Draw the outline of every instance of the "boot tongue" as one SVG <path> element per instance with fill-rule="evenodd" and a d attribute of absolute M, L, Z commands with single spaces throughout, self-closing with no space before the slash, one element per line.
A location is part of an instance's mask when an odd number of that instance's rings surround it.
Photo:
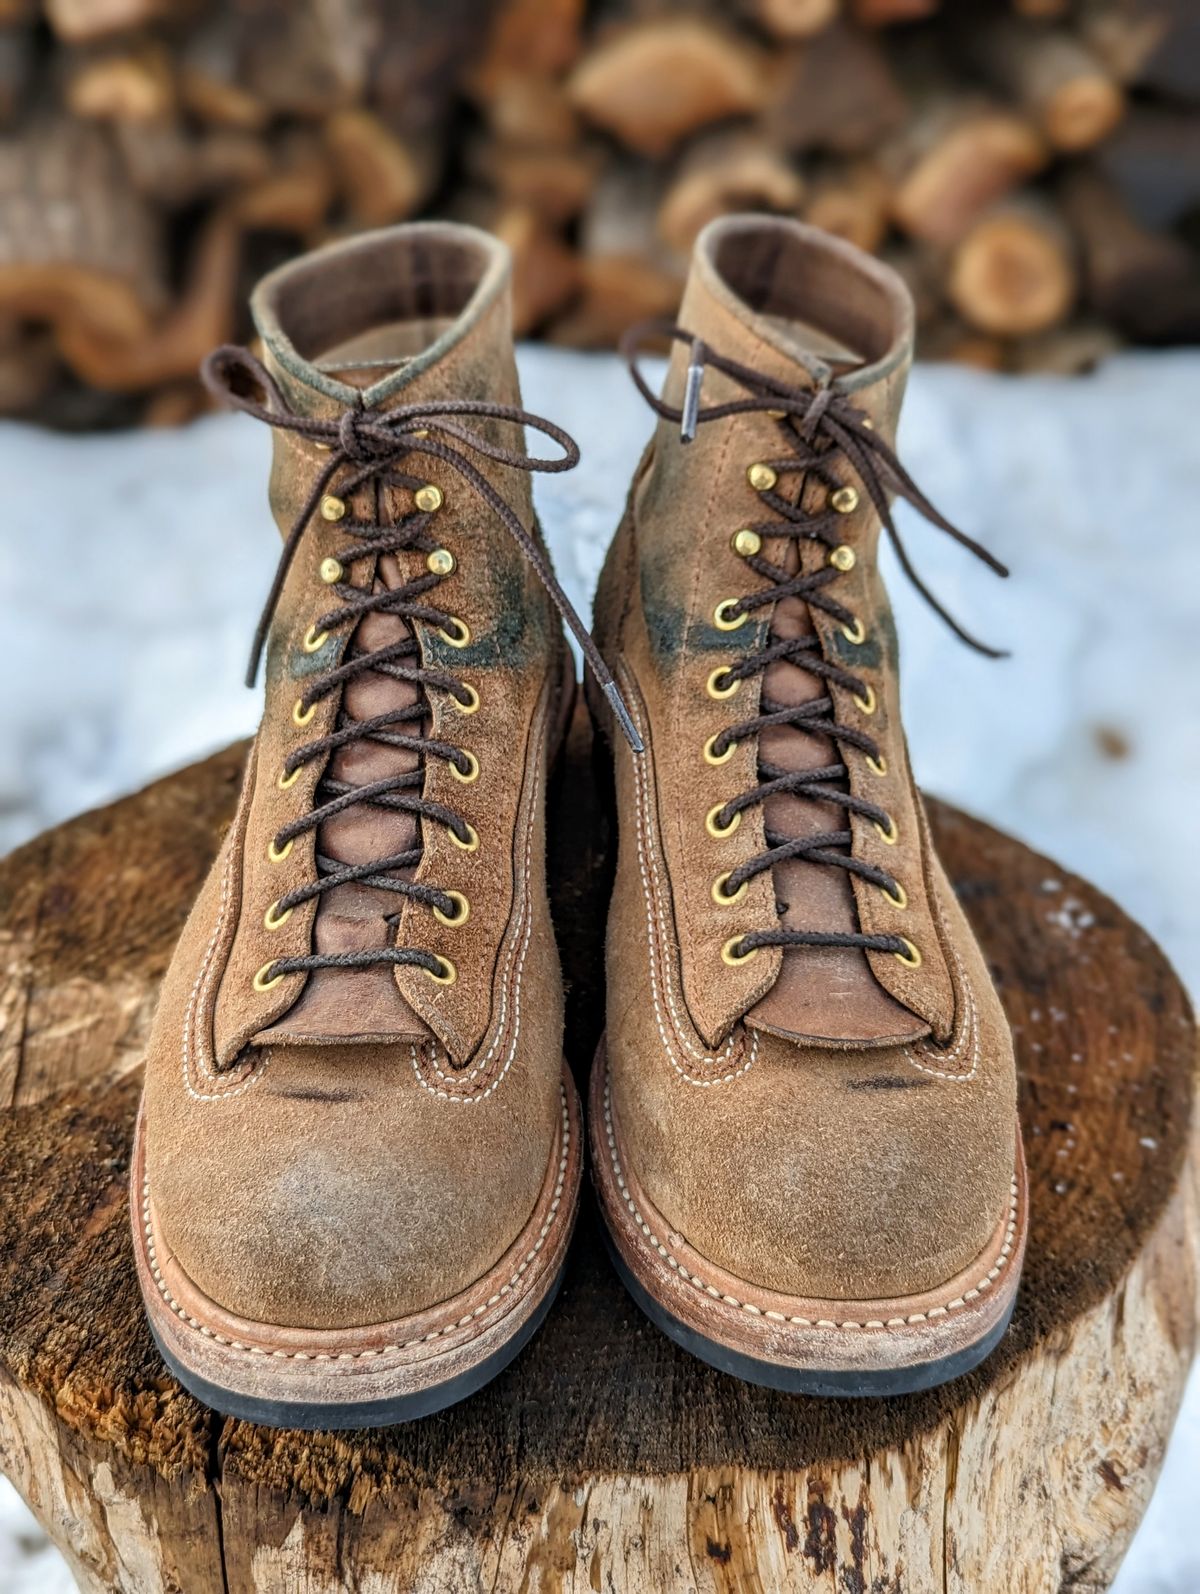
<path fill-rule="evenodd" d="M 722 353 L 793 387 L 815 387 L 837 378 L 854 390 L 854 401 L 886 438 L 893 437 L 910 336 L 903 302 L 895 303 L 890 281 L 864 280 L 856 252 L 845 255 L 822 235 L 797 226 L 795 233 L 734 217 L 701 237 L 680 323 Z M 869 1044 L 920 1037 L 928 1028 L 878 984 L 865 954 L 855 947 L 785 947 L 775 984 L 745 1015 L 751 1025 L 795 1039 Z M 789 930 L 855 934 L 861 929 L 849 873 L 835 866 L 791 858 L 774 866 L 772 874 L 780 925 Z M 813 771 L 843 762 L 832 738 L 785 726 L 768 728 L 759 735 L 759 762 L 792 771 Z M 765 827 L 779 836 L 799 838 L 848 829 L 847 812 L 836 804 L 780 793 L 762 804 Z M 822 681 L 794 664 L 778 661 L 763 672 L 762 695 L 781 705 L 801 704 L 826 695 Z M 823 545 L 767 539 L 763 554 L 791 572 L 816 570 L 823 562 Z M 771 633 L 780 639 L 814 635 L 809 605 L 795 596 L 775 604 Z M 781 481 L 781 489 L 798 496 L 806 489 L 798 472 Z M 771 442 L 771 454 L 784 455 L 787 444 Z"/>
<path fill-rule="evenodd" d="M 269 278 L 255 299 L 255 316 L 266 343 L 268 362 L 294 408 L 328 415 L 362 399 L 377 409 L 458 395 L 462 385 L 462 345 L 467 341 L 469 370 L 505 373 L 513 364 L 506 314 L 495 313 L 507 279 L 503 252 L 457 228 L 414 227 L 373 235 L 324 252 Z M 351 1039 L 428 1040 L 432 1032 L 403 997 L 388 963 L 372 967 L 314 969 L 294 1007 L 256 1040 L 309 1044 Z M 391 942 L 390 918 L 400 913 L 403 896 L 354 881 L 331 888 L 320 896 L 313 926 L 312 951 L 325 955 L 377 949 Z M 315 851 L 332 865 L 358 866 L 421 849 L 421 825 L 413 815 L 365 803 L 353 804 L 319 825 Z M 328 762 L 325 778 L 340 785 L 361 786 L 420 768 L 417 753 L 364 738 L 338 749 Z M 426 702 L 418 685 L 372 670 L 346 683 L 340 705 L 347 720 L 365 720 Z M 367 483 L 353 494 L 354 512 L 385 524 L 413 512 L 410 492 Z M 411 638 L 411 627 L 398 616 L 376 612 L 360 620 L 347 652 L 372 652 Z M 416 553 L 380 556 L 375 569 L 375 592 L 397 588 L 420 572 Z M 294 451 L 277 438 L 275 473 L 297 470 Z M 396 724 L 397 733 L 424 737 L 431 729 L 427 715 Z M 347 318 L 346 305 L 357 297 L 360 323 Z M 418 865 L 390 871 L 397 879 L 411 879 Z M 503 392 L 497 400 L 508 403 L 516 394 Z"/>

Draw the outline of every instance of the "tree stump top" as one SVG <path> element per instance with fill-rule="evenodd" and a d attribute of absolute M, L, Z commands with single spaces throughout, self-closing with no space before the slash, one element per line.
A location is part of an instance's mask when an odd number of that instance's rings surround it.
<path fill-rule="evenodd" d="M 171 947 L 233 810 L 245 749 L 239 746 L 38 838 L 0 864 L 0 1362 L 0 1460 L 46 1520 L 67 1499 L 69 1513 L 101 1485 L 154 1506 L 154 1537 L 176 1587 L 207 1594 L 218 1556 L 229 1589 L 283 1586 L 236 1573 L 262 1543 L 285 1547 L 297 1512 L 332 1512 L 354 1522 L 360 1554 L 397 1554 L 435 1506 L 440 1543 L 511 1545 L 522 1511 L 588 1587 L 587 1563 L 578 1566 L 580 1523 L 547 1524 L 548 1501 L 577 1502 L 596 1481 L 777 1475 L 806 1483 L 765 1494 L 782 1548 L 817 1581 L 850 1558 L 867 1565 L 866 1532 L 815 1483 L 872 1458 L 914 1454 L 1022 1389 L 1049 1345 L 1061 1360 L 1115 1300 L 1112 1333 L 1137 1333 L 1119 1317 L 1139 1304 L 1120 1292 L 1132 1268 L 1145 1273 L 1138 1300 L 1154 1320 L 1159 1405 L 1148 1422 L 1162 1450 L 1193 1342 L 1195 1220 L 1185 1179 L 1194 1123 L 1195 1039 L 1187 997 L 1150 938 L 1094 888 L 976 820 L 935 802 L 930 817 L 947 871 L 978 933 L 1015 1033 L 1033 1212 L 1028 1258 L 1011 1331 L 981 1369 L 938 1390 L 897 1399 L 835 1402 L 783 1395 L 737 1382 L 685 1354 L 643 1320 L 609 1268 L 589 1195 L 559 1302 L 529 1348 L 486 1391 L 438 1416 L 379 1432 L 330 1435 L 282 1432 L 217 1418 L 166 1374 L 143 1320 L 128 1228 L 126 1185 L 141 1050 Z M 565 777 L 572 834 L 555 838 L 550 857 L 570 995 L 568 1053 L 583 1087 L 599 1023 L 604 840 L 578 724 Z M 1097 1451 L 1098 1488 L 1112 1497 L 1104 1533 L 1127 1540 L 1158 1466 L 1153 1443 L 1142 1444 L 1145 1488 L 1126 1488 L 1136 1459 Z M 141 1589 L 138 1581 L 105 1583 L 98 1549 L 58 1526 L 84 1587 Z M 714 1528 L 713 1583 L 737 1548 Z M 56 1462 L 22 1453 L 34 1428 Z"/>

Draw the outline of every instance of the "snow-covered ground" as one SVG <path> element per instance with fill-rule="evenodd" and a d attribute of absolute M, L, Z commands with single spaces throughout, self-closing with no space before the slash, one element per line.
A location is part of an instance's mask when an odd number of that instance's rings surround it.
<path fill-rule="evenodd" d="M 1200 455 L 1200 354 L 1118 356 L 1088 379 L 1004 378 L 956 368 L 924 367 L 913 374 L 900 451 L 916 479 L 945 513 L 1013 566 L 1012 580 L 1002 584 L 901 505 L 898 517 L 918 568 L 955 614 L 979 635 L 1012 648 L 1012 659 L 992 664 L 963 649 L 888 564 L 903 646 L 906 722 L 921 783 L 1024 838 L 1109 891 L 1159 939 L 1194 993 L 1200 992 L 1200 858 L 1191 823 L 1200 795 L 1200 720 L 1194 683 L 1200 643 Z M 0 424 L 0 477 L 5 483 L 6 532 L 0 547 L 0 597 L 11 669 L 0 702 L 0 850 L 251 730 L 258 702 L 239 685 L 249 636 L 277 553 L 264 502 L 267 430 L 239 417 L 218 417 L 181 431 L 70 439 Z M 650 420 L 616 360 L 531 348 L 521 351 L 526 404 L 571 429 L 585 452 L 577 472 L 536 482 L 540 511 L 565 586 L 584 610 Z M 1200 1585 L 1200 1376 L 1194 1376 L 1159 1489 L 1117 1585 L 1118 1594 L 1195 1594 Z M 0 1594 L 56 1594 L 72 1585 L 9 1488 L 0 1479 Z"/>

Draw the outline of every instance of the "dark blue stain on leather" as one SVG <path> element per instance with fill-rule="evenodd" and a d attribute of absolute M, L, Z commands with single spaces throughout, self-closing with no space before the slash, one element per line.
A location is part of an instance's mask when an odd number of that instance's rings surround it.
<path fill-rule="evenodd" d="M 831 635 L 832 649 L 838 660 L 851 669 L 878 669 L 884 649 L 875 633 L 866 634 L 862 643 L 856 644 L 847 639 L 839 626 L 835 625 Z"/>

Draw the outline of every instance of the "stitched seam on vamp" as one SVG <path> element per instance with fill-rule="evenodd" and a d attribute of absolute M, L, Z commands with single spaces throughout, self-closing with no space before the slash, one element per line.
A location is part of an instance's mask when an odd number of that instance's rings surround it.
<path fill-rule="evenodd" d="M 521 991 L 525 960 L 531 939 L 533 916 L 531 908 L 529 880 L 533 830 L 537 815 L 541 789 L 541 764 L 539 760 L 536 771 L 531 803 L 530 821 L 526 828 L 524 863 L 524 888 L 521 896 L 520 917 L 520 954 L 516 954 L 517 936 L 510 940 L 501 992 L 501 1006 L 494 1039 L 483 1059 L 461 1076 L 461 1084 L 466 1085 L 483 1071 L 501 1043 L 507 1023 L 510 977 L 513 991 L 513 1029 L 508 1055 L 496 1079 L 483 1091 L 470 1095 L 459 1095 L 439 1089 L 428 1082 L 421 1073 L 418 1047 L 414 1044 L 410 1049 L 414 1071 L 421 1086 L 440 1099 L 456 1102 L 475 1102 L 484 1100 L 500 1085 L 515 1059 L 521 1026 Z M 435 1047 L 430 1046 L 431 1065 L 440 1078 L 447 1078 L 436 1066 Z M 513 972 L 514 957 L 516 961 L 515 976 Z"/>
<path fill-rule="evenodd" d="M 646 909 L 652 996 L 659 1035 L 664 1050 L 675 1070 L 691 1084 L 701 1087 L 730 1083 L 748 1072 L 757 1055 L 758 1035 L 753 1035 L 745 1062 L 737 1069 L 715 1079 L 699 1078 L 688 1072 L 677 1059 L 667 1034 L 659 988 L 660 956 L 663 986 L 674 1032 L 680 1048 L 703 1066 L 719 1067 L 732 1059 L 737 1041 L 732 1035 L 720 1054 L 709 1055 L 697 1050 L 682 1030 L 674 993 L 669 959 L 661 951 L 665 938 L 659 933 L 660 915 L 658 903 L 662 888 L 655 849 L 652 843 L 652 826 L 647 779 L 642 768 L 644 759 L 634 756 L 633 766 L 638 808 L 636 832 L 638 861 Z M 653 888 L 645 865 L 648 854 L 654 881 Z M 645 741 L 649 738 L 640 722 L 638 728 Z"/>
<path fill-rule="evenodd" d="M 989 1289 L 1009 1262 L 1015 1244 L 1019 1194 L 1016 1178 L 1010 1184 L 1010 1205 L 1004 1243 L 997 1261 L 979 1281 L 950 1302 L 927 1311 L 889 1319 L 851 1320 L 810 1319 L 762 1308 L 719 1290 L 698 1274 L 692 1272 L 657 1239 L 633 1198 L 625 1182 L 616 1144 L 611 1108 L 611 1085 L 605 1080 L 605 1129 L 613 1172 L 622 1199 L 644 1240 L 682 1278 L 706 1296 L 754 1316 L 810 1328 L 860 1330 L 894 1329 L 937 1319 L 964 1308 Z"/>
<path fill-rule="evenodd" d="M 433 1341 L 467 1327 L 514 1289 L 543 1248 L 561 1205 L 571 1144 L 571 1132 L 566 1090 L 561 1089 L 561 1103 L 563 1144 L 551 1206 L 535 1242 L 508 1281 L 471 1312 L 441 1327 L 405 1341 L 369 1350 L 339 1353 L 316 1353 L 269 1351 L 219 1334 L 189 1314 L 172 1295 L 158 1266 L 150 1217 L 148 1176 L 144 1178 L 142 1217 L 148 1264 L 160 1294 L 175 1315 L 203 1336 L 240 1354 L 276 1360 L 348 1362 L 373 1359 Z"/>
<path fill-rule="evenodd" d="M 975 996 L 962 959 L 950 936 L 943 915 L 940 898 L 935 886 L 932 899 L 939 924 L 958 972 L 964 1007 L 964 1024 L 951 1046 L 945 1050 L 926 1049 L 921 1054 L 931 1060 L 957 1062 L 970 1037 L 972 1047 L 971 1066 L 967 1072 L 952 1072 L 931 1067 L 919 1060 L 915 1052 L 907 1045 L 902 1049 L 909 1062 L 921 1072 L 954 1083 L 965 1083 L 974 1079 L 978 1070 L 981 1048 Z"/>
<path fill-rule="evenodd" d="M 196 1012 L 202 986 L 206 983 L 209 970 L 223 931 L 230 901 L 229 890 L 235 856 L 235 845 L 232 835 L 222 874 L 220 901 L 216 921 L 198 973 L 192 987 L 185 1013 L 182 1040 L 182 1072 L 185 1089 L 194 1100 L 204 1103 L 213 1103 L 245 1094 L 263 1078 L 271 1056 L 268 1052 L 251 1076 L 226 1089 L 207 1092 L 198 1091 L 192 1083 L 191 1072 L 194 1044 L 196 1066 L 201 1078 L 214 1080 L 220 1076 L 208 1068 L 202 1056 L 195 1028 Z"/>

